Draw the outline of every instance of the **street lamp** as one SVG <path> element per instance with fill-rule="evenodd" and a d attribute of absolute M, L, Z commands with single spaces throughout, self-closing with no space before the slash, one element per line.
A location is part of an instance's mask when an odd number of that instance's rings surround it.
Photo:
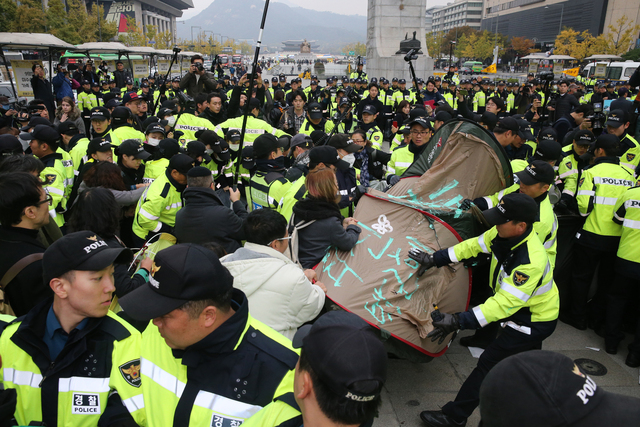
<path fill-rule="evenodd" d="M 450 41 L 450 51 L 449 72 L 453 71 L 452 70 L 452 52 L 453 48 L 456 43 L 456 41 Z"/>
<path fill-rule="evenodd" d="M 560 22 L 559 25 L 558 35 L 561 33 L 562 27 L 563 14 L 564 8 L 564 4 L 560 4 L 561 8 Z M 548 6 L 543 7 L 546 9 L 547 9 L 551 8 Z"/>
<path fill-rule="evenodd" d="M 191 40 L 194 41 L 193 33 L 193 29 L 196 28 L 200 29 L 201 30 L 203 29 L 199 26 L 191 26 Z"/>

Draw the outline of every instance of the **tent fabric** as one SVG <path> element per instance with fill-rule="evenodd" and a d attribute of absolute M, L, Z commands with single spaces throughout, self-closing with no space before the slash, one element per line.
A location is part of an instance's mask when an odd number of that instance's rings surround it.
<path fill-rule="evenodd" d="M 73 45 L 66 42 L 50 34 L 38 33 L 28 33 L 0 32 L 0 46 L 6 49 L 26 49 L 43 48 L 66 49 L 76 49 Z"/>
<path fill-rule="evenodd" d="M 110 53 L 114 54 L 123 53 L 129 53 L 133 52 L 131 49 L 122 43 L 116 42 L 90 42 L 77 45 L 71 49 L 76 51 L 98 53 Z"/>
<path fill-rule="evenodd" d="M 317 268 L 319 278 L 328 288 L 327 297 L 341 307 L 357 314 L 374 326 L 425 355 L 436 357 L 444 353 L 448 347 L 447 341 L 440 345 L 431 342 L 425 335 L 432 329 L 430 314 L 435 303 L 444 312 L 452 313 L 467 310 L 470 295 L 471 273 L 463 264 L 457 263 L 449 267 L 431 269 L 418 279 L 416 274 L 418 265 L 407 256 L 409 248 L 416 247 L 429 252 L 448 248 L 463 240 L 480 234 L 484 229 L 471 213 L 459 209 L 460 203 L 467 198 L 471 199 L 499 191 L 512 183 L 511 169 L 502 149 L 491 135 L 473 123 L 458 120 L 447 124 L 435 134 L 420 158 L 412 165 L 414 176 L 404 177 L 386 193 L 371 190 L 359 201 L 354 215 L 362 229 L 358 244 L 349 252 L 330 249 Z"/>

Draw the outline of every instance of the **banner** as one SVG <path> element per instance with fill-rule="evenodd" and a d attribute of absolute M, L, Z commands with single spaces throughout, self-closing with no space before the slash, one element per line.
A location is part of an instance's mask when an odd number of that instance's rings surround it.
<path fill-rule="evenodd" d="M 143 59 L 141 60 L 131 60 L 132 64 L 133 62 L 133 67 L 134 79 L 139 79 L 148 77 L 149 73 L 149 69 L 147 60 Z"/>
<path fill-rule="evenodd" d="M 497 73 L 497 68 L 496 64 L 491 64 L 491 65 L 482 70 L 482 72 L 487 73 Z"/>
<path fill-rule="evenodd" d="M 553 73 L 559 75 L 561 75 L 564 71 L 563 64 L 558 62 L 557 62 L 553 64 Z"/>
<path fill-rule="evenodd" d="M 163 75 L 167 73 L 169 69 L 170 60 L 157 60 L 157 64 L 158 72 L 159 74 Z"/>
<path fill-rule="evenodd" d="M 179 61 L 176 61 L 171 68 L 171 75 L 174 76 L 180 76 L 180 69 L 181 65 Z"/>
<path fill-rule="evenodd" d="M 538 65 L 540 65 L 536 62 L 530 62 L 528 68 L 528 72 L 531 73 L 537 73 L 538 69 Z"/>
<path fill-rule="evenodd" d="M 183 58 L 181 63 L 182 67 L 181 71 L 183 75 L 189 72 L 191 63 L 190 58 Z"/>
<path fill-rule="evenodd" d="M 564 71 L 564 74 L 569 75 L 567 76 L 577 77 L 579 73 L 579 67 L 574 67 L 576 68 L 569 69 Z"/>
<path fill-rule="evenodd" d="M 42 61 L 38 60 L 11 60 L 12 69 L 16 83 L 17 92 L 19 97 L 32 97 L 34 96 L 31 84 L 31 79 L 33 76 L 32 65 L 37 64 L 42 65 Z"/>
<path fill-rule="evenodd" d="M 607 64 L 602 63 L 598 63 L 595 67 L 595 71 L 593 75 L 595 77 L 600 77 L 604 78 L 606 76 L 606 72 Z"/>

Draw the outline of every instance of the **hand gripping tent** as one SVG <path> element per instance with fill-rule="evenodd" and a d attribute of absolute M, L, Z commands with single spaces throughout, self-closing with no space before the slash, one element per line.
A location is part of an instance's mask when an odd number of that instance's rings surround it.
<path fill-rule="evenodd" d="M 331 248 L 316 269 L 319 278 L 328 288 L 327 296 L 339 307 L 357 314 L 380 331 L 388 350 L 402 357 L 418 361 L 427 361 L 444 354 L 453 336 L 439 346 L 426 336 L 433 329 L 430 315 L 435 303 L 442 312 L 454 313 L 467 310 L 471 288 L 471 272 L 460 262 L 447 267 L 430 269 L 421 277 L 417 276 L 418 264 L 408 257 L 408 251 L 414 247 L 431 253 L 454 245 L 463 240 L 481 234 L 482 226 L 470 211 L 459 210 L 462 201 L 494 193 L 513 184 L 511 168 L 505 152 L 491 134 L 474 122 L 456 119 L 448 122 L 436 132 L 419 158 L 415 160 L 398 183 L 386 193 L 371 190 L 360 199 L 354 215 L 362 229 L 358 244 L 348 253 Z"/>

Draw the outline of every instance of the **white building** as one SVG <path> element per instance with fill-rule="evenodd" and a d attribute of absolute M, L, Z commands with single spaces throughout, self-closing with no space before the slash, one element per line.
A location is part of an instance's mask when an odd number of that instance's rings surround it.
<path fill-rule="evenodd" d="M 483 7 L 483 1 L 475 0 L 456 0 L 455 2 L 449 3 L 445 6 L 432 12 L 432 26 L 431 31 L 436 32 L 443 31 L 447 32 L 454 28 L 466 26 L 479 30 L 481 26 Z"/>

